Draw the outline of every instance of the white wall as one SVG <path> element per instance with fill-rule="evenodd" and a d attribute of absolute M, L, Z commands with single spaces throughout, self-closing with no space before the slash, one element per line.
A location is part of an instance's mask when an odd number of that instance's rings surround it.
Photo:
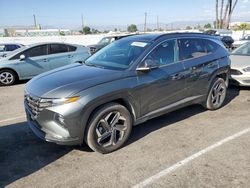
<path fill-rule="evenodd" d="M 16 43 L 20 43 L 26 45 L 33 44 L 31 43 L 46 42 L 63 42 L 75 44 L 85 45 L 96 44 L 100 39 L 106 35 L 102 34 L 99 34 L 101 35 L 81 35 L 63 36 L 50 36 L 32 37 L 1 37 L 0 39 L 0 43 L 12 43 L 12 42 Z"/>

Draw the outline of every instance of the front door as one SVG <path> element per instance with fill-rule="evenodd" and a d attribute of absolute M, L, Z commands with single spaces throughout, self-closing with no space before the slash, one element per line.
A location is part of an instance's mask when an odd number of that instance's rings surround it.
<path fill-rule="evenodd" d="M 145 115 L 149 113 L 156 113 L 162 109 L 181 100 L 185 98 L 185 81 L 184 68 L 182 63 L 178 61 L 178 49 L 176 40 L 167 40 L 156 47 L 146 58 L 146 60 L 149 59 L 158 65 L 156 69 L 152 69 L 148 72 L 138 72 L 138 79 L 139 85 L 142 85 L 141 92 L 141 116 Z"/>

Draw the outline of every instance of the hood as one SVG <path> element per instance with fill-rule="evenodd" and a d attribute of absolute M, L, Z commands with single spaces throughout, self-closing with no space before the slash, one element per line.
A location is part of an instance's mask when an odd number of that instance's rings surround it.
<path fill-rule="evenodd" d="M 250 67 L 250 56 L 240 55 L 230 55 L 231 63 L 231 68 L 243 68 Z"/>
<path fill-rule="evenodd" d="M 38 97 L 49 98 L 62 98 L 72 96 L 76 94 L 81 91 L 94 86 L 107 82 L 122 78 L 123 76 L 122 71 L 113 70 L 94 67 L 87 66 L 79 63 L 77 63 L 67 66 L 47 72 L 35 77 L 26 84 L 26 91 L 31 94 Z"/>

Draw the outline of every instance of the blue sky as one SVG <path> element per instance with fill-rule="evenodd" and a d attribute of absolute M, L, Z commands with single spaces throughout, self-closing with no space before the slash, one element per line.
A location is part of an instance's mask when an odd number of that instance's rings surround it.
<path fill-rule="evenodd" d="M 81 14 L 83 14 L 84 22 L 87 25 L 93 26 L 118 25 L 125 25 L 133 23 L 138 24 L 142 24 L 144 21 L 144 12 L 148 12 L 148 23 L 155 23 L 158 15 L 160 23 L 169 23 L 177 21 L 188 21 L 213 20 L 215 16 L 214 14 L 215 0 L 0 0 L 0 26 L 26 25 L 33 25 L 33 14 L 36 14 L 37 22 L 42 25 L 46 25 L 60 27 L 76 28 L 81 26 Z M 239 0 L 234 13 L 234 20 L 250 21 L 250 0 Z"/>

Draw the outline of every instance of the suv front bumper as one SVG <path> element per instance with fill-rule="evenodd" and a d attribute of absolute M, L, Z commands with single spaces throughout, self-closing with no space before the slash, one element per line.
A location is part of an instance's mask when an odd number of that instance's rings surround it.
<path fill-rule="evenodd" d="M 29 107 L 25 101 L 25 108 L 27 119 L 28 124 L 31 129 L 34 133 L 37 136 L 43 140 L 50 142 L 51 142 L 62 145 L 77 145 L 81 144 L 82 141 L 81 141 L 80 137 L 75 134 L 72 134 L 72 132 L 79 132 L 79 130 L 75 130 L 77 127 L 70 125 L 67 125 L 67 123 L 73 123 L 74 126 L 75 119 L 65 119 L 65 124 L 63 125 L 58 122 L 54 119 L 57 114 L 58 113 L 45 109 L 40 113 L 38 117 L 34 118 L 34 117 Z M 69 130 L 70 126 L 73 130 Z"/>

